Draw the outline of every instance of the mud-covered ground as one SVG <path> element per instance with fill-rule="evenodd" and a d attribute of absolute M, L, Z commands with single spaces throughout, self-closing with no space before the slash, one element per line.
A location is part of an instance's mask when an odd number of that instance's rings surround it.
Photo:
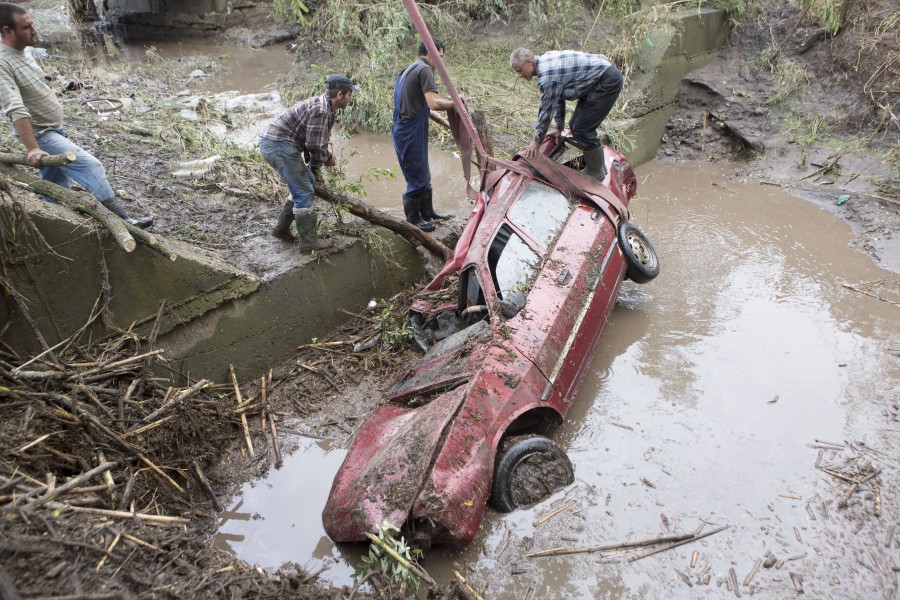
<path fill-rule="evenodd" d="M 215 528 L 216 508 L 192 463 L 197 462 L 221 505 L 241 483 L 262 475 L 277 462 L 275 437 L 281 426 L 279 453 L 290 452 L 292 433 L 346 439 L 376 405 L 391 376 L 416 354 L 408 349 L 345 351 L 397 326 L 371 313 L 361 315 L 265 376 L 266 402 L 262 403 L 262 382 L 241 382 L 242 405 L 228 386 L 208 390 L 201 405 L 180 404 L 175 418 L 134 437 L 128 448 L 78 421 L 77 408 L 63 414 L 47 383 L 23 382 L 17 399 L 3 389 L 0 423 L 3 450 L 0 495 L 0 596 L 12 598 L 76 594 L 83 598 L 180 597 L 338 598 L 350 592 L 316 586 L 314 574 L 292 564 L 275 573 L 262 572 L 212 548 L 207 540 Z M 879 63 L 877 52 L 860 52 L 861 43 L 847 36 L 816 42 L 808 52 L 798 53 L 816 29 L 810 21 L 790 35 L 780 58 L 801 65 L 811 80 L 790 102 L 772 103 L 783 85 L 759 56 L 787 36 L 798 16 L 796 8 L 773 2 L 769 20 L 748 19 L 715 61 L 686 79 L 657 158 L 661 160 L 738 161 L 740 179 L 779 187 L 831 211 L 854 227 L 855 245 L 885 267 L 900 273 L 900 220 L 896 118 L 881 119 L 863 90 Z M 248 239 L 270 248 L 268 232 L 283 191 L 268 166 L 250 153 L 224 149 L 220 138 L 197 123 L 218 123 L 226 133 L 259 120 L 256 109 L 272 99 L 260 95 L 254 108 L 208 102 L 195 94 L 197 71 L 215 72 L 219 64 L 201 59 L 148 61 L 141 68 L 124 70 L 101 59 L 89 63 L 64 59 L 52 45 L 45 66 L 62 94 L 71 137 L 95 153 L 108 167 L 114 188 L 121 191 L 132 214 L 156 214 L 155 232 L 197 245 L 201 250 L 264 276 L 270 264 L 247 256 Z M 114 463 L 112 484 L 84 488 L 54 498 L 70 508 L 24 510 L 16 500 L 28 489 L 34 498 L 51 493 L 54 485 L 96 463 L 98 448 Z M 81 389 L 79 399 L 102 413 L 123 413 L 133 428 L 170 400 L 165 389 L 149 385 L 134 407 L 119 408 L 107 392 Z M 123 499 L 136 500 L 135 511 L 189 520 L 185 525 L 73 511 L 72 506 L 133 510 Z M 184 162 L 217 154 L 224 156 L 202 178 L 173 178 Z M 188 491 L 182 498 L 166 490 L 164 479 L 136 456 L 141 450 L 167 472 Z M 110 389 L 124 390 L 141 371 L 127 371 L 108 379 Z M 147 344 L 126 340 L 115 350 L 125 356 L 148 351 Z M 131 101 L 108 109 L 90 101 L 99 98 L 121 99 L 125 88 Z M 178 455 L 153 450 L 154 443 L 174 446 Z M 403 313 L 407 295 L 395 299 L 395 317 Z M 820 115 L 829 116 L 827 136 L 816 124 Z M 210 420 L 218 421 L 216 437 L 203 433 Z M 1 141 L 9 152 L 20 149 L 13 137 Z M 105 355 L 80 357 L 109 366 Z M 840 150 L 834 139 L 860 140 Z M 251 456 L 241 416 L 249 420 Z M 450 589 L 433 592 L 443 597 L 463 597 Z M 4 369 L 16 367 L 4 350 Z M 897 405 L 885 409 L 896 419 Z M 38 361 L 31 369 L 52 368 Z"/>

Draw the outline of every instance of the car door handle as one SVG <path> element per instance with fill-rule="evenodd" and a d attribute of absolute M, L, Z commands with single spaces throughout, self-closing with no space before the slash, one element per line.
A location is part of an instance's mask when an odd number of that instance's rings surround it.
<path fill-rule="evenodd" d="M 568 269 L 564 269 L 562 273 L 558 276 L 557 283 L 558 285 L 563 286 L 567 284 L 571 281 L 572 277 L 570 272 Z"/>

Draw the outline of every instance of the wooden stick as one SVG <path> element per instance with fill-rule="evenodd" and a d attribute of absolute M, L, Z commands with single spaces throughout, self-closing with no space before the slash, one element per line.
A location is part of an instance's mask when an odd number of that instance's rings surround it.
<path fill-rule="evenodd" d="M 762 564 L 762 558 L 756 561 L 754 566 L 749 573 L 743 582 L 744 587 L 750 586 L 749 585 L 759 570 Z"/>
<path fill-rule="evenodd" d="M 560 547 L 524 555 L 526 557 L 531 558 L 583 553 L 589 553 L 623 549 L 648 546 L 664 543 L 690 541 L 698 537 L 692 533 L 678 534 L 622 543 L 598 546 L 584 547 L 579 548 L 575 547 Z"/>
<path fill-rule="evenodd" d="M 139 451 L 128 443 L 120 436 L 101 423 L 95 416 L 87 412 L 81 412 L 78 417 L 57 405 L 54 407 L 66 418 L 80 424 L 88 423 L 106 435 L 143 462 L 162 477 L 180 493 L 184 493 L 184 489 Z M 52 401 L 67 407 L 74 407 L 74 402 L 70 399 L 58 393 L 53 392 L 49 394 Z"/>
<path fill-rule="evenodd" d="M 98 563 L 95 568 L 95 572 L 99 572 L 111 554 L 112 551 L 118 543 L 122 536 L 122 532 L 120 530 L 117 534 L 112 542 L 106 551 L 106 555 L 103 556 Z"/>
<path fill-rule="evenodd" d="M 217 512 L 222 512 L 223 508 L 215 494 L 207 478 L 201 468 L 198 462 L 194 459 L 193 465 L 201 486 L 205 493 L 212 503 Z"/>
<path fill-rule="evenodd" d="M 656 549 L 646 553 L 628 559 L 630 562 L 642 559 L 658 553 L 672 549 L 676 547 L 696 541 L 703 538 L 720 532 L 730 527 L 726 525 L 702 534 L 697 535 L 693 535 L 688 539 L 674 543 L 662 548 Z"/>
<path fill-rule="evenodd" d="M 127 540 L 132 542 L 138 545 L 152 549 L 157 551 L 161 551 L 161 549 L 154 545 L 128 534 L 123 534 L 123 537 Z"/>
<path fill-rule="evenodd" d="M 565 505 L 554 510 L 542 517 L 535 521 L 533 526 L 537 527 L 558 514 L 574 506 L 578 502 L 572 501 Z"/>
<path fill-rule="evenodd" d="M 463 587 L 473 600 L 484 600 L 482 596 L 477 593 L 477 592 L 458 571 L 454 570 L 453 572 L 458 581 Z"/>
<path fill-rule="evenodd" d="M 157 419 L 165 413 L 172 409 L 177 404 L 185 400 L 197 392 L 209 386 L 213 382 L 203 379 L 198 382 L 167 403 L 163 404 L 160 408 L 145 417 L 129 428 L 128 433 L 132 433 L 143 424 L 151 422 Z"/>
<path fill-rule="evenodd" d="M 413 573 L 426 581 L 432 585 L 436 585 L 433 579 L 420 567 L 409 561 L 387 546 L 385 542 L 372 533 L 367 532 L 365 535 L 374 543 L 380 547 L 393 559 Z"/>
<path fill-rule="evenodd" d="M 245 441 L 247 445 L 249 453 L 251 457 L 255 456 L 249 430 L 246 414 L 241 412 L 240 417 L 244 433 Z M 240 407 L 241 403 L 241 395 L 234 370 L 231 364 L 229 366 L 230 375 L 235 393 L 238 406 Z"/>
<path fill-rule="evenodd" d="M 36 168 L 42 168 L 52 166 L 65 166 L 72 163 L 76 160 L 76 154 L 70 151 L 57 155 L 48 155 L 40 157 Z M 33 166 L 28 162 L 26 154 L 17 154 L 0 152 L 0 163 L 14 165 Z"/>
<path fill-rule="evenodd" d="M 115 466 L 116 462 L 107 462 L 72 479 L 29 504 L 25 507 L 31 509 L 36 508 L 78 486 L 97 475 L 101 474 Z"/>
<path fill-rule="evenodd" d="M 51 506 L 56 509 L 69 510 L 73 512 L 92 514 L 117 518 L 131 519 L 135 518 L 152 523 L 185 525 L 189 523 L 189 519 L 185 518 L 125 511 L 118 511 L 88 507 L 73 506 L 66 504 L 56 503 L 52 503 Z"/>
<path fill-rule="evenodd" d="M 260 393 L 261 399 L 262 409 L 260 417 L 261 421 L 261 428 L 265 437 L 266 424 L 268 405 L 267 406 L 266 387 L 266 381 L 265 376 L 260 376 Z"/>
<path fill-rule="evenodd" d="M 283 463 L 277 432 L 274 420 L 270 414 L 269 424 L 271 431 L 275 455 L 276 455 L 276 467 L 280 467 Z"/>
<path fill-rule="evenodd" d="M 339 394 L 343 394 L 343 393 L 337 384 L 326 374 L 320 370 L 315 367 L 306 364 L 301 362 L 297 362 L 299 366 L 307 370 L 317 374 L 324 378 Z"/>
<path fill-rule="evenodd" d="M 44 181 L 13 166 L 0 162 L 0 176 L 8 182 L 16 186 L 54 199 L 76 210 L 91 216 L 100 222 L 110 233 L 118 245 L 127 252 L 132 252 L 136 246 L 136 242 L 129 233 L 123 220 L 101 205 L 95 197 L 85 192 L 76 192 L 62 187 L 48 181 Z"/>
<path fill-rule="evenodd" d="M 159 350 L 155 350 L 139 355 L 134 356 L 114 362 L 107 363 L 71 376 L 70 378 L 81 378 L 85 377 L 106 371 L 113 370 L 123 366 L 129 365 L 133 363 L 138 362 L 156 355 L 163 353 L 166 350 L 160 349 Z"/>

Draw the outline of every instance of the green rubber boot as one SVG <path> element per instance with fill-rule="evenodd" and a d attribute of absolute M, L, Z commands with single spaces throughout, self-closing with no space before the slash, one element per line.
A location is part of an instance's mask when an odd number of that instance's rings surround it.
<path fill-rule="evenodd" d="M 330 246 L 330 241 L 318 239 L 317 232 L 318 217 L 312 208 L 309 209 L 298 209 L 294 214 L 294 218 L 298 234 L 298 239 L 301 250 L 306 251 L 319 250 Z"/>
<path fill-rule="evenodd" d="M 291 233 L 290 228 L 291 224 L 294 220 L 293 207 L 293 201 L 289 199 L 284 203 L 275 226 L 272 231 L 272 235 L 285 241 L 292 242 L 296 241 L 296 237 Z"/>
<path fill-rule="evenodd" d="M 585 166 L 584 173 L 602 182 L 605 178 L 607 174 L 607 170 L 605 163 L 603 147 L 592 150 L 587 150 L 583 152 Z"/>

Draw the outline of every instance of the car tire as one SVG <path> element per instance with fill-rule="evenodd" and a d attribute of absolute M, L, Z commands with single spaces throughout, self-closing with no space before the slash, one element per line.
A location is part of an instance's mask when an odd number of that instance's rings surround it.
<path fill-rule="evenodd" d="M 502 443 L 496 459 L 490 503 L 498 512 L 511 512 L 519 508 L 537 503 L 574 481 L 574 472 L 572 464 L 564 451 L 552 441 L 542 436 L 518 436 L 508 438 Z"/>
<path fill-rule="evenodd" d="M 621 222 L 618 228 L 618 240 L 627 264 L 626 277 L 636 283 L 641 284 L 651 281 L 659 274 L 659 262 L 655 251 L 644 233 L 635 225 L 629 222 Z"/>

